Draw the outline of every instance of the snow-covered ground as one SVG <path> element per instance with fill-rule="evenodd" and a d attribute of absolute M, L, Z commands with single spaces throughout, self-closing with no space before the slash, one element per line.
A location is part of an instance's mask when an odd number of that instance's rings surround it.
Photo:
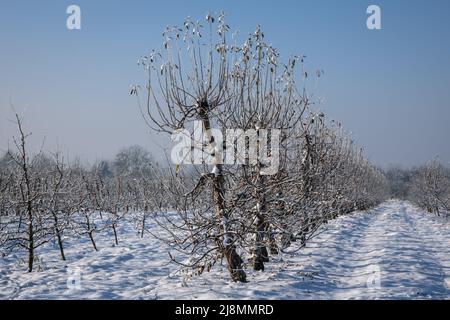
<path fill-rule="evenodd" d="M 249 283 L 230 283 L 225 266 L 217 266 L 214 273 L 208 273 L 185 282 L 182 274 L 174 272 L 179 267 L 168 262 L 169 258 L 166 246 L 148 236 L 141 239 L 129 224 L 121 229 L 119 246 L 112 245 L 114 238 L 110 235 L 98 236 L 99 252 L 94 252 L 87 239 L 80 239 L 75 243 L 68 243 L 67 251 L 68 263 L 60 262 L 57 247 L 43 248 L 40 252 L 39 271 L 27 274 L 24 260 L 18 261 L 18 255 L 0 259 L 0 299 L 7 299 L 430 299 L 450 299 L 450 223 L 418 209 L 407 202 L 391 200 L 368 212 L 363 212 L 341 217 L 323 226 L 319 234 L 300 251 L 276 257 L 273 262 L 267 264 L 265 273 L 246 270 Z"/>

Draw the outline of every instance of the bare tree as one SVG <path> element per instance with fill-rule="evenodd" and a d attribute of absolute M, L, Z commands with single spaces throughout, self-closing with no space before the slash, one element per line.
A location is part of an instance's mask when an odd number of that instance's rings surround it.
<path fill-rule="evenodd" d="M 13 139 L 18 153 L 11 154 L 15 167 L 15 176 L 13 189 L 12 193 L 11 204 L 14 208 L 15 216 L 10 216 L 6 239 L 6 247 L 8 251 L 18 248 L 26 249 L 28 253 L 28 271 L 32 273 L 35 257 L 35 250 L 39 247 L 48 242 L 51 232 L 46 223 L 46 219 L 40 198 L 43 188 L 43 182 L 38 172 L 37 167 L 39 163 L 41 152 L 31 159 L 27 147 L 27 139 L 30 135 L 24 131 L 22 118 L 16 113 L 15 115 L 17 127 L 19 132 L 19 137 Z"/>
<path fill-rule="evenodd" d="M 426 165 L 415 170 L 412 175 L 413 175 L 411 186 L 410 198 L 421 207 L 440 216 L 445 216 L 449 215 L 450 209 L 450 170 L 442 165 L 436 159 Z"/>
<path fill-rule="evenodd" d="M 148 73 L 146 116 L 149 125 L 156 130 L 172 134 L 176 129 L 185 128 L 188 123 L 197 120 L 201 121 L 202 127 L 206 135 L 206 143 L 209 148 L 213 148 L 214 138 L 210 133 L 213 126 L 220 125 L 217 115 L 221 113 L 226 106 L 235 103 L 231 85 L 232 80 L 228 72 L 229 65 L 226 34 L 229 28 L 224 21 L 223 14 L 219 18 L 219 25 L 217 31 L 220 40 L 217 45 L 213 43 L 213 24 L 215 19 L 209 14 L 207 20 L 209 27 L 210 40 L 206 52 L 202 52 L 201 36 L 202 24 L 185 19 L 184 28 L 175 27 L 169 28 L 164 32 L 165 42 L 165 56 L 155 52 L 139 61 Z M 220 235 L 216 242 L 217 249 L 226 257 L 228 267 L 231 277 L 235 281 L 246 282 L 246 275 L 242 268 L 242 260 L 236 251 L 234 234 L 231 228 L 229 210 L 225 206 L 225 180 L 222 163 L 216 160 L 210 173 L 204 173 L 198 182 L 198 186 L 203 185 L 205 180 L 210 180 L 214 210 L 220 224 L 216 226 Z M 221 154 L 217 152 L 212 156 L 217 160 L 220 158 Z M 158 61 L 162 59 L 162 64 L 156 68 Z M 131 93 L 139 93 L 134 88 Z M 183 58 L 187 60 L 185 67 Z"/>
<path fill-rule="evenodd" d="M 154 51 L 139 60 L 147 75 L 145 102 L 141 103 L 140 86 L 133 87 L 131 93 L 137 95 L 142 113 L 149 126 L 157 131 L 171 134 L 187 128 L 196 121 L 201 122 L 202 137 L 193 137 L 192 146 L 207 151 L 202 165 L 187 169 L 179 163 L 169 177 L 171 187 L 166 189 L 172 195 L 176 210 L 176 215 L 154 215 L 159 225 L 168 233 L 172 245 L 190 259 L 182 265 L 195 268 L 200 273 L 211 268 L 220 257 L 225 257 L 232 281 L 246 281 L 241 254 L 251 255 L 254 270 L 264 270 L 264 262 L 268 261 L 268 253 L 277 254 L 279 249 L 288 246 L 291 240 L 301 239 L 303 244 L 326 221 L 343 211 L 372 206 L 382 199 L 381 195 L 372 196 L 370 188 L 383 183 L 379 172 L 368 163 L 337 127 L 327 126 L 323 114 L 311 112 L 310 107 L 315 100 L 297 85 L 308 78 L 302 55 L 292 57 L 287 64 L 279 63 L 278 52 L 264 41 L 264 34 L 259 27 L 239 46 L 235 34 L 229 39 L 230 27 L 225 23 L 223 14 L 219 15 L 217 26 L 213 15 L 207 14 L 206 38 L 201 35 L 204 31 L 202 24 L 186 19 L 182 27 L 168 27 L 164 33 L 164 47 L 161 52 Z M 249 153 L 240 154 L 243 165 L 223 165 L 224 153 L 240 147 L 233 141 L 223 150 L 219 143 L 221 135 L 211 129 L 217 129 L 224 135 L 228 129 L 240 130 L 236 138 L 243 134 L 246 148 L 254 140 L 256 147 L 252 152 L 269 156 L 279 151 L 261 145 L 263 138 L 280 146 L 280 167 L 275 174 L 267 176 L 268 164 L 260 159 L 253 161 Z M 282 132 L 279 142 L 274 131 L 262 137 L 259 129 L 276 129 Z M 365 192 L 358 197 L 352 188 L 360 188 Z M 318 70 L 315 77 L 320 78 L 323 72 Z M 189 158 L 193 155 L 188 151 L 185 156 Z"/>

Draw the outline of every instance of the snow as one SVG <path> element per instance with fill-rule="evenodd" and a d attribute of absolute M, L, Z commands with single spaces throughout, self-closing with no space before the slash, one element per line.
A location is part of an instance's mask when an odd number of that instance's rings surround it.
<path fill-rule="evenodd" d="M 30 274 L 26 272 L 26 256 L 16 254 L 0 259 L 0 299 L 450 299 L 450 223 L 431 214 L 424 212 L 405 201 L 391 200 L 372 210 L 339 217 L 320 228 L 318 235 L 309 242 L 306 247 L 294 253 L 279 255 L 266 264 L 265 272 L 254 272 L 249 267 L 246 271 L 249 283 L 230 283 L 226 265 L 216 266 L 213 272 L 189 279 L 170 260 L 166 246 L 148 235 L 141 239 L 131 222 L 123 223 L 119 233 L 119 246 L 113 245 L 114 237 L 110 234 L 96 234 L 99 251 L 94 251 L 87 237 L 66 244 L 67 262 L 60 261 L 57 246 L 45 246 L 37 253 L 40 260 L 37 264 L 39 270 Z"/>

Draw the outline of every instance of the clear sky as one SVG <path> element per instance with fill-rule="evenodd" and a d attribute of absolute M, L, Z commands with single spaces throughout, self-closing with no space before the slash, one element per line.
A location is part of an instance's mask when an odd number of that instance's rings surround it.
<path fill-rule="evenodd" d="M 135 98 L 129 95 L 130 85 L 145 81 L 142 71 L 136 64 L 138 57 L 161 45 L 161 33 L 166 25 L 181 24 L 185 16 L 203 20 L 208 11 L 217 12 L 225 10 L 229 24 L 243 33 L 251 32 L 260 23 L 268 42 L 272 43 L 286 59 L 293 54 L 306 54 L 308 70 L 324 69 L 325 73 L 315 94 L 325 99 L 321 108 L 333 118 L 342 122 L 375 163 L 383 166 L 391 164 L 415 165 L 431 159 L 437 155 L 445 162 L 450 162 L 450 1 L 374 0 L 291 0 L 264 1 L 220 0 L 113 1 L 99 0 L 53 0 L 31 1 L 16 0 L 0 2 L 0 151 L 5 151 L 16 131 L 10 121 L 13 117 L 10 107 L 11 102 L 26 118 L 26 125 L 33 133 L 32 143 L 35 148 L 45 139 L 45 149 L 53 149 L 57 144 L 64 151 L 90 161 L 111 157 L 123 146 L 140 144 L 156 154 L 160 152 L 156 142 L 161 140 L 148 130 L 140 116 Z M 69 31 L 66 27 L 66 7 L 71 4 L 80 5 L 82 13 L 82 30 Z M 369 4 L 379 5 L 382 13 L 382 30 L 368 30 L 366 26 L 366 10 Z"/>

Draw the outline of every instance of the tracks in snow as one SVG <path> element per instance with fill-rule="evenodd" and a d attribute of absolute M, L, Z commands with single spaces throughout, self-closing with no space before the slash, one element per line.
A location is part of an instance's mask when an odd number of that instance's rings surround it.
<path fill-rule="evenodd" d="M 430 214 L 423 212 L 407 202 L 391 200 L 368 212 L 343 217 L 331 223 L 324 234 L 315 239 L 305 255 L 312 260 L 310 264 L 304 256 L 299 258 L 305 267 L 324 277 L 321 283 L 325 289 L 320 292 L 312 292 L 306 297 L 313 298 L 358 299 L 404 299 L 408 298 L 431 299 L 448 299 L 450 295 L 450 229 L 449 224 Z M 310 286 L 317 280 L 313 279 Z"/>
<path fill-rule="evenodd" d="M 214 272 L 202 274 L 182 286 L 183 274 L 173 272 L 177 266 L 167 264 L 167 247 L 150 237 L 140 238 L 132 228 L 126 226 L 121 232 L 121 242 L 119 246 L 110 246 L 111 238 L 106 235 L 98 238 L 101 248 L 99 252 L 93 252 L 88 241 L 80 240 L 67 248 L 69 259 L 68 263 L 61 263 L 56 248 L 44 248 L 48 266 L 45 271 L 28 274 L 14 263 L 14 259 L 0 260 L 0 299 L 147 299 L 450 299 L 450 222 L 424 212 L 407 202 L 391 200 L 368 212 L 360 212 L 338 218 L 321 227 L 317 236 L 309 242 L 306 247 L 294 254 L 274 257 L 268 264 L 265 272 L 247 271 L 249 283 L 230 283 L 226 266 L 217 265 Z M 67 291 L 67 268 L 80 268 L 82 291 Z"/>

